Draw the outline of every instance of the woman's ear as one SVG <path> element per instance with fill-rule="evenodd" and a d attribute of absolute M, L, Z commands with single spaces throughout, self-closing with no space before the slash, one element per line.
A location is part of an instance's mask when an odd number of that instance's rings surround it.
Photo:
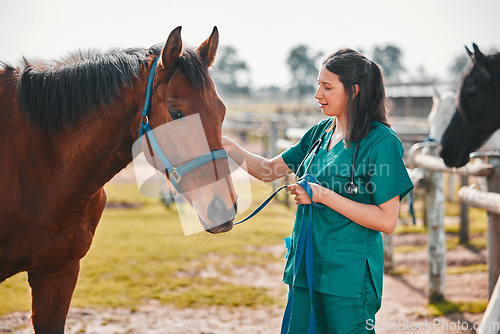
<path fill-rule="evenodd" d="M 354 94 L 353 98 L 357 96 L 359 92 L 359 86 L 358 84 L 354 84 L 353 86 L 353 90 Z"/>

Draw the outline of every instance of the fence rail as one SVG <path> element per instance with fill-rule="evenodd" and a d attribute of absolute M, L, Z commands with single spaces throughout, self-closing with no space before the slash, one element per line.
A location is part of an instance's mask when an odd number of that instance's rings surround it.
<path fill-rule="evenodd" d="M 411 166 L 426 170 L 428 182 L 426 193 L 426 215 L 429 228 L 429 262 L 430 282 L 429 295 L 432 302 L 444 298 L 444 278 L 446 267 L 445 256 L 444 215 L 443 172 L 458 174 L 466 176 L 472 176 L 485 177 L 487 181 L 487 191 L 478 190 L 470 187 L 462 187 L 459 192 L 459 197 L 461 201 L 469 206 L 481 208 L 488 211 L 488 259 L 489 295 L 490 297 L 500 272 L 500 160 L 497 153 L 493 153 L 484 157 L 489 158 L 489 163 L 478 162 L 474 163 L 469 163 L 465 166 L 460 168 L 447 168 L 442 160 L 436 156 L 436 145 L 432 143 L 417 143 L 411 149 L 409 155 Z"/>
<path fill-rule="evenodd" d="M 487 192 L 471 187 L 465 187 L 465 186 L 459 189 L 458 194 L 460 200 L 470 206 L 486 210 L 488 212 L 500 215 L 500 193 L 495 193 Z"/>
<path fill-rule="evenodd" d="M 446 166 L 441 158 L 437 157 L 437 151 L 436 144 L 431 142 L 421 142 L 425 137 L 426 129 L 421 129 L 405 135 L 403 126 L 402 131 L 396 131 L 407 148 L 411 147 L 406 158 L 408 168 L 420 168 L 425 171 L 425 177 L 418 179 L 418 186 L 426 188 L 425 217 L 429 235 L 428 243 L 429 261 L 429 301 L 434 302 L 444 299 L 444 281 L 446 270 L 446 239 L 444 231 L 444 182 L 443 173 L 461 175 L 462 185 L 467 185 L 469 175 L 486 180 L 486 191 L 463 186 L 459 191 L 458 195 L 462 203 L 462 213 L 460 235 L 461 242 L 468 242 L 468 225 L 466 212 L 468 206 L 481 208 L 488 211 L 488 272 L 489 296 L 493 298 L 492 293 L 500 273 L 500 156 L 496 153 L 482 154 L 486 162 L 476 161 L 460 168 L 450 168 Z M 283 149 L 281 142 L 285 141 L 288 147 L 296 138 L 290 132 L 285 134 L 290 128 L 303 129 L 317 122 L 319 115 L 310 115 L 310 119 L 304 122 L 304 114 L 299 119 L 287 114 L 265 118 L 265 122 L 259 117 L 259 121 L 250 118 L 234 119 L 227 123 L 226 129 L 238 132 L 261 131 L 267 140 L 267 154 L 273 156 Z M 390 236 L 384 236 L 384 244 L 391 244 Z M 497 301 L 491 304 L 500 305 L 500 292 Z M 500 306 L 495 314 L 500 312 Z"/>
<path fill-rule="evenodd" d="M 485 177 L 494 174 L 494 167 L 489 164 L 480 163 L 468 164 L 466 166 L 458 168 L 450 168 L 445 165 L 442 159 L 435 156 L 423 154 L 416 154 L 413 158 L 414 164 L 423 169 L 430 170 L 428 171 L 443 172 L 454 173 L 462 175 L 471 176 L 478 176 Z"/>
<path fill-rule="evenodd" d="M 459 189 L 458 194 L 460 201 L 468 206 L 484 209 L 488 212 L 488 224 L 487 243 L 488 255 L 487 259 L 488 267 L 488 285 L 490 301 L 482 320 L 482 324 L 498 324 L 500 317 L 500 287 L 498 278 L 500 273 L 500 156 L 498 152 L 475 154 L 489 160 L 488 163 L 470 163 L 461 168 L 447 168 L 441 158 L 436 157 L 436 146 L 428 143 L 420 143 L 414 145 L 410 151 L 410 160 L 412 165 L 425 170 L 428 175 L 429 184 L 426 183 L 427 203 L 426 212 L 429 235 L 429 298 L 431 302 L 444 298 L 444 280 L 446 271 L 444 225 L 444 206 L 443 181 L 442 172 L 454 173 L 462 175 L 462 181 L 469 176 L 476 176 L 486 178 L 486 191 L 469 186 L 464 186 Z M 498 333 L 498 329 L 488 330 L 481 327 L 477 333 L 484 334 Z"/>

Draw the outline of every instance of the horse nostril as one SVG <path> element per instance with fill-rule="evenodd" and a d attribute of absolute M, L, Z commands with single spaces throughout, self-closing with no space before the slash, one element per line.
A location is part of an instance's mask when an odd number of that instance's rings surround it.
<path fill-rule="evenodd" d="M 233 227 L 232 221 L 229 221 L 225 223 L 209 229 L 206 229 L 207 232 L 214 234 L 222 233 L 230 231 Z"/>
<path fill-rule="evenodd" d="M 219 225 L 229 223 L 235 218 L 237 209 L 237 204 L 235 203 L 232 207 L 228 209 L 223 200 L 219 196 L 215 195 L 209 204 L 207 211 L 207 217 L 212 224 Z"/>

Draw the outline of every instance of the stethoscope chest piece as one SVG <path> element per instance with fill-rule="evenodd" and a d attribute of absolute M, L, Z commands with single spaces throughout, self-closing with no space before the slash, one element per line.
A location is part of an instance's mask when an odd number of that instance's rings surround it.
<path fill-rule="evenodd" d="M 357 195 L 359 190 L 357 185 L 352 181 L 346 185 L 346 189 L 345 190 L 347 194 L 351 196 L 355 196 Z"/>
<path fill-rule="evenodd" d="M 350 181 L 346 186 L 345 190 L 347 194 L 354 197 L 358 194 L 359 190 L 358 186 L 354 183 L 355 166 L 358 153 L 360 143 L 359 140 L 356 144 L 354 152 L 353 159 L 351 165 L 351 170 Z"/>

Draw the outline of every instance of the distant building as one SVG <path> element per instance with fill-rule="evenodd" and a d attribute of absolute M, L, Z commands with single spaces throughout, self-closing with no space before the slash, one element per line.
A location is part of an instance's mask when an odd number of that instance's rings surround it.
<path fill-rule="evenodd" d="M 451 90 L 456 91 L 458 84 L 455 82 L 450 82 L 446 83 L 410 83 L 386 84 L 387 107 L 390 111 L 390 116 L 401 117 L 409 117 L 426 118 L 431 110 L 433 102 L 433 96 L 436 89 L 440 93 Z"/>

